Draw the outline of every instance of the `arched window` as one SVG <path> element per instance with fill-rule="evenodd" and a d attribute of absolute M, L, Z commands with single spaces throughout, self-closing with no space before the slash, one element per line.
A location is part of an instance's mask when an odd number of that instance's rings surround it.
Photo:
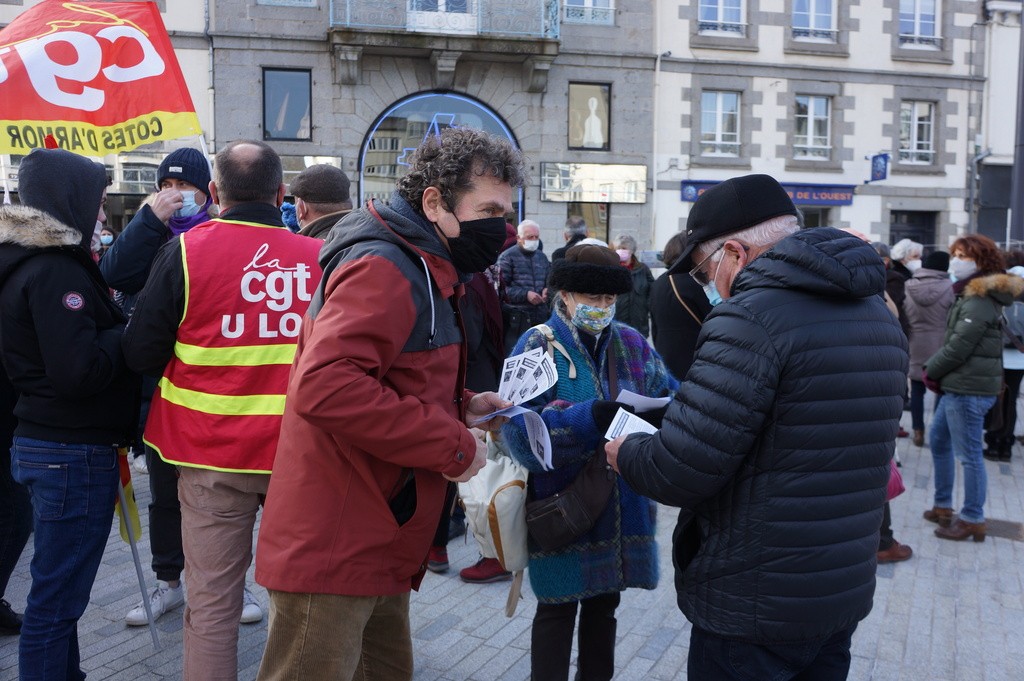
<path fill-rule="evenodd" d="M 392 105 L 377 118 L 365 137 L 360 156 L 360 203 L 372 198 L 387 200 L 395 187 L 396 180 L 407 172 L 408 166 L 406 159 L 429 134 L 438 134 L 447 127 L 469 127 L 507 138 L 518 149 L 518 143 L 507 125 L 491 108 L 468 96 L 448 93 L 427 92 L 406 97 Z M 522 194 L 520 190 L 514 201 L 517 215 L 521 216 Z"/>

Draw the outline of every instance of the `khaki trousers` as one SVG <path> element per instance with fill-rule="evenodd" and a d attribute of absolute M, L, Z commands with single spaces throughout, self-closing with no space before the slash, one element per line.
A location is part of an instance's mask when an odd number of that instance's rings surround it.
<path fill-rule="evenodd" d="M 413 675 L 413 660 L 409 616 L 409 594 L 365 597 L 327 594 L 300 594 L 270 591 L 270 617 L 267 643 L 257 681 L 410 681 Z"/>
<path fill-rule="evenodd" d="M 237 681 L 237 649 L 239 620 L 242 609 L 246 572 L 252 561 L 252 535 L 257 512 L 267 490 L 270 476 L 265 474 L 231 473 L 181 466 L 178 490 L 181 507 L 187 602 L 184 615 L 184 653 L 183 676 L 185 681 Z"/>

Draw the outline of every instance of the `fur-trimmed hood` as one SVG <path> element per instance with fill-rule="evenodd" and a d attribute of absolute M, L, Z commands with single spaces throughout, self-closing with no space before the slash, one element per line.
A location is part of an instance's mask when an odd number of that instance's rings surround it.
<path fill-rule="evenodd" d="M 963 296 L 988 296 L 1001 305 L 1005 306 L 1009 305 L 1024 292 L 1024 279 L 1012 275 L 1000 273 L 974 278 L 967 282 L 963 290 Z"/>
<path fill-rule="evenodd" d="M 30 250 L 58 246 L 77 246 L 80 242 L 81 236 L 77 229 L 61 222 L 46 212 L 23 205 L 0 206 L 0 244 L 15 244 Z"/>
<path fill-rule="evenodd" d="M 61 222 L 46 212 L 23 205 L 0 205 L 0 283 L 4 282 L 12 271 L 24 260 L 45 249 L 60 248 L 71 248 L 80 250 L 81 234 L 77 229 Z"/>

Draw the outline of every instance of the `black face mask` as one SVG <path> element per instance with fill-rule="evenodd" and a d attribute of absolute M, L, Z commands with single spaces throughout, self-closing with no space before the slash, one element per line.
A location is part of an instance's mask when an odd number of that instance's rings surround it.
<path fill-rule="evenodd" d="M 459 272 L 466 274 L 481 272 L 495 263 L 506 238 L 505 220 L 502 216 L 475 220 L 460 222 L 460 236 L 448 239 L 453 264 Z"/>

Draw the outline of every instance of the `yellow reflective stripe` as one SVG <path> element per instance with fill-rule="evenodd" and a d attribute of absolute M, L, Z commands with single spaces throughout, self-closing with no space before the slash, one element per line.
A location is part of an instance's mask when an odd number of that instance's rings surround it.
<path fill-rule="evenodd" d="M 159 383 L 162 398 L 171 403 L 197 411 L 209 414 L 232 416 L 256 416 L 265 415 L 276 416 L 284 414 L 285 394 L 251 395 L 241 396 L 213 394 L 177 387 L 164 376 Z"/>
<path fill-rule="evenodd" d="M 219 347 L 205 347 L 176 342 L 174 348 L 174 355 L 186 364 L 197 366 L 244 366 L 289 365 L 293 362 L 297 347 L 296 343 L 255 346 Z"/>
<path fill-rule="evenodd" d="M 288 229 L 286 228 L 277 226 L 245 221 L 224 219 L 220 218 L 215 218 L 209 221 L 222 224 L 227 224 L 240 225 L 254 227 L 272 229 Z"/>
<path fill-rule="evenodd" d="M 202 465 L 191 462 L 177 460 L 165 455 L 163 451 L 152 441 L 144 437 L 143 442 L 156 451 L 161 459 L 165 462 L 173 465 L 210 470 L 221 472 L 240 473 L 263 474 L 269 475 L 271 471 L 259 469 L 237 469 L 207 465 Z"/>
<path fill-rule="evenodd" d="M 186 242 L 183 234 L 179 239 L 181 253 L 182 265 L 184 280 L 184 299 L 182 315 L 179 324 L 179 328 L 184 321 L 187 314 L 190 294 L 190 280 L 186 254 Z"/>

